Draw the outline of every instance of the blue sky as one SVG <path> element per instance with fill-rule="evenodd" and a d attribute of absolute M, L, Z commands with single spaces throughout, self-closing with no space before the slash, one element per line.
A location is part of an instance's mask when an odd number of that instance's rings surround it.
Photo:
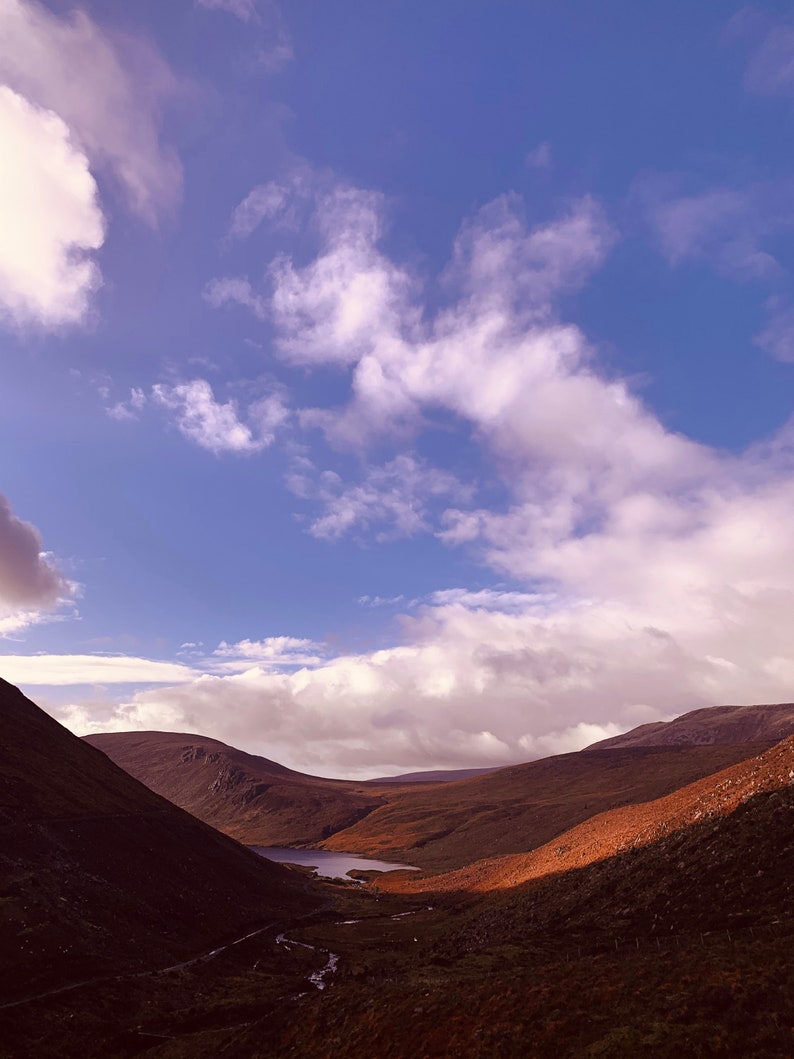
<path fill-rule="evenodd" d="M 68 3 L 0 0 L 0 344 L 4 366 L 0 396 L 0 671 L 77 732 L 144 728 L 204 732 L 308 771 L 349 776 L 507 762 L 578 748 L 604 735 L 707 704 L 789 700 L 794 658 L 786 633 L 794 614 L 792 403 L 794 392 L 794 166 L 794 13 L 789 5 L 570 3 L 267 3 L 263 0 Z"/>

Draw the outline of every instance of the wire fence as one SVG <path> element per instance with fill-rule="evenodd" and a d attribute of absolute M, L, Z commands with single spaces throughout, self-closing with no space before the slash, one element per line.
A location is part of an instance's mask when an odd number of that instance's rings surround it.
<path fill-rule="evenodd" d="M 756 940 L 777 940 L 794 935 L 794 921 L 775 920 L 765 924 L 716 929 L 650 936 L 625 936 L 603 939 L 598 943 L 589 942 L 575 947 L 566 948 L 560 955 L 569 963 L 579 959 L 614 953 L 629 955 L 633 953 L 653 951 L 660 953 L 682 950 L 690 950 L 694 947 L 708 948 L 719 945 L 724 946 Z"/>

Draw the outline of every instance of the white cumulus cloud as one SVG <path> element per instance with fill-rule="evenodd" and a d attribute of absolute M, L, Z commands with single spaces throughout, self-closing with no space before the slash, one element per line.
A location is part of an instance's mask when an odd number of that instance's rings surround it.
<path fill-rule="evenodd" d="M 0 86 L 0 141 L 3 145 L 3 157 L 0 163 L 0 309 L 13 323 L 51 328 L 80 321 L 87 313 L 91 296 L 101 283 L 101 275 L 92 255 L 104 242 L 104 222 L 97 198 L 97 188 L 84 154 L 76 147 L 64 122 L 54 113 L 36 107 L 6 86 Z"/>
<path fill-rule="evenodd" d="M 144 40 L 102 30 L 84 11 L 78 9 L 61 18 L 36 0 L 0 0 L 0 80 L 32 103 L 57 114 L 65 122 L 79 146 L 97 165 L 107 169 L 124 193 L 130 207 L 149 222 L 174 207 L 181 193 L 182 170 L 176 152 L 161 140 L 160 123 L 163 106 L 183 89 L 161 56 Z"/>

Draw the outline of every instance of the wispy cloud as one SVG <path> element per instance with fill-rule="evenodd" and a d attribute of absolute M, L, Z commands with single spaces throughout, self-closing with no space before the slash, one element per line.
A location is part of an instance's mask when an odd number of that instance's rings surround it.
<path fill-rule="evenodd" d="M 791 299 L 792 274 L 777 249 L 781 237 L 794 229 L 793 182 L 789 180 L 765 181 L 738 187 L 714 186 L 693 194 L 682 192 L 680 178 L 657 177 L 643 181 L 637 189 L 661 250 L 672 266 L 677 267 L 690 263 L 704 263 L 735 282 L 757 284 L 768 291 L 765 301 L 767 321 L 755 340 L 758 346 L 779 359 L 786 361 L 794 359 L 794 304 Z"/>
<path fill-rule="evenodd" d="M 280 9 L 273 0 L 195 0 L 196 6 L 209 10 L 227 13 L 235 17 L 245 24 L 248 30 L 255 29 L 257 33 L 257 47 L 256 51 L 259 65 L 269 73 L 276 73 L 293 58 L 293 51 L 290 37 Z"/>
<path fill-rule="evenodd" d="M 273 443 L 276 431 L 286 423 L 289 413 L 280 392 L 276 390 L 249 404 L 243 421 L 236 401 L 230 400 L 222 403 L 216 400 L 211 384 L 205 379 L 194 379 L 188 382 L 171 385 L 159 383 L 152 388 L 152 400 L 174 414 L 177 427 L 187 439 L 215 454 L 228 453 L 249 454 L 261 451 Z"/>
<path fill-rule="evenodd" d="M 794 304 L 787 297 L 770 297 L 766 303 L 767 315 L 767 320 L 763 328 L 756 337 L 756 341 L 759 347 L 779 360 L 785 362 L 794 363 Z"/>
<path fill-rule="evenodd" d="M 252 641 L 248 639 L 231 644 L 223 642 L 204 661 L 204 665 L 214 673 L 234 673 L 250 671 L 254 667 L 267 670 L 281 670 L 288 668 L 309 666 L 314 667 L 322 663 L 326 654 L 324 646 L 310 639 L 285 636 L 274 636 L 258 641 Z"/>
<path fill-rule="evenodd" d="M 474 610 L 497 611 L 505 613 L 531 612 L 533 608 L 543 608 L 553 601 L 553 597 L 536 593 L 531 593 L 494 589 L 486 589 L 474 590 L 462 588 L 437 590 L 430 597 L 429 602 L 436 606 L 459 606 Z"/>
<path fill-rule="evenodd" d="M 257 8 L 255 0 L 196 0 L 197 5 L 206 9 L 226 12 L 235 16 L 241 20 L 247 22 L 256 17 Z"/>
<path fill-rule="evenodd" d="M 364 595 L 357 598 L 356 602 L 365 607 L 391 607 L 400 606 L 404 609 L 419 601 L 407 601 L 403 593 L 395 596 L 387 597 Z"/>
<path fill-rule="evenodd" d="M 782 273 L 781 265 L 765 245 L 782 232 L 794 226 L 794 208 L 791 204 L 791 182 L 764 182 L 740 187 L 716 186 L 694 194 L 681 193 L 677 180 L 657 178 L 639 186 L 662 251 L 673 266 L 697 258 L 710 262 L 727 276 L 743 281 L 773 279 Z"/>
<path fill-rule="evenodd" d="M 294 232 L 310 224 L 316 201 L 321 194 L 332 195 L 337 184 L 332 175 L 319 173 L 302 162 L 292 167 L 285 179 L 272 181 L 254 186 L 233 211 L 228 234 L 229 240 L 243 240 L 248 238 L 266 221 L 270 229 Z"/>
<path fill-rule="evenodd" d="M 296 461 L 287 479 L 288 486 L 296 496 L 320 502 L 324 512 L 310 523 L 309 532 L 319 539 L 336 540 L 352 531 L 374 533 L 377 541 L 410 536 L 432 529 L 431 510 L 441 502 L 466 498 L 472 491 L 449 473 L 429 466 L 409 455 L 401 455 L 384 465 L 367 468 L 363 480 L 355 484 L 347 483 L 334 471 L 318 472 L 306 457 Z"/>
<path fill-rule="evenodd" d="M 263 296 L 255 292 L 251 284 L 247 279 L 240 277 L 224 277 L 214 279 L 207 284 L 204 291 L 204 298 L 213 308 L 218 308 L 229 303 L 237 304 L 250 310 L 259 319 L 265 319 L 268 311 L 266 302 Z"/>
<path fill-rule="evenodd" d="M 64 686 L 88 684 L 148 684 L 159 683 L 170 684 L 197 678 L 201 675 L 197 670 L 175 663 L 121 655 L 86 654 L 62 655 L 53 654 L 21 655 L 0 655 L 0 669 L 4 678 L 9 681 L 28 686 Z"/>
<path fill-rule="evenodd" d="M 138 387 L 131 387 L 129 398 L 125 401 L 120 401 L 110 406 L 106 407 L 105 412 L 109 417 L 118 421 L 133 421 L 137 419 L 140 413 L 145 407 L 148 401 L 145 391 Z"/>
<path fill-rule="evenodd" d="M 777 18 L 767 11 L 751 7 L 744 7 L 729 21 L 723 36 L 727 41 L 744 43 L 750 49 L 744 76 L 745 87 L 750 93 L 762 96 L 784 96 L 794 97 L 794 22 L 789 18 Z"/>
<path fill-rule="evenodd" d="M 552 151 L 549 142 L 542 142 L 526 154 L 525 163 L 526 167 L 530 169 L 543 170 L 549 170 L 552 166 Z"/>

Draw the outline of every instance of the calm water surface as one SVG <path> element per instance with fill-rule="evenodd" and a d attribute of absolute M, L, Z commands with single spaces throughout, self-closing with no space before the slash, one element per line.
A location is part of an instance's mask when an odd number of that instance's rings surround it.
<path fill-rule="evenodd" d="M 399 869 L 420 870 L 414 866 L 371 859 L 350 853 L 312 849 L 295 849 L 275 847 L 264 847 L 252 846 L 253 851 L 266 858 L 281 863 L 294 863 L 316 868 L 318 875 L 330 878 L 346 878 L 350 869 L 388 871 Z"/>

